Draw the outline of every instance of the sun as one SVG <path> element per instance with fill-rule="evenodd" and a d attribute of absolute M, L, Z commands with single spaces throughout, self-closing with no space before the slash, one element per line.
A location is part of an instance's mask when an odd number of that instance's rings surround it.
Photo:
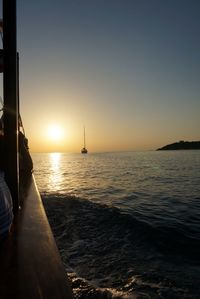
<path fill-rule="evenodd" d="M 60 126 L 56 125 L 52 125 L 48 127 L 47 130 L 47 134 L 49 139 L 53 141 L 56 140 L 54 141 L 61 140 L 63 138 L 64 134 L 63 130 Z"/>

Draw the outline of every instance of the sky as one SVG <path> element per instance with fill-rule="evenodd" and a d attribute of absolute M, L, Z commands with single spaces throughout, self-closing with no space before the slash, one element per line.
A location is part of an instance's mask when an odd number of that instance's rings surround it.
<path fill-rule="evenodd" d="M 83 127 L 86 127 L 86 145 L 89 152 L 143 150 L 153 150 L 167 144 L 182 140 L 200 140 L 200 119 L 199 115 L 200 109 L 200 0 L 36 0 L 32 1 L 17 0 L 17 44 L 20 60 L 20 111 L 31 152 L 79 152 L 83 146 Z"/>

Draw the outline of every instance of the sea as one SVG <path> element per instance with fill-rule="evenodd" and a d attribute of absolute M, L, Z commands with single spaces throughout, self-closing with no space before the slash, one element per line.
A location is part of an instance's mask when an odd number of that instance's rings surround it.
<path fill-rule="evenodd" d="M 177 299 L 200 299 L 200 150 L 173 151 L 114 152 L 81 154 L 61 153 L 52 153 L 32 154 L 34 165 L 34 174 L 48 218 L 58 246 L 64 266 L 73 290 L 74 298 L 121 299 L 152 299 L 162 298 Z"/>

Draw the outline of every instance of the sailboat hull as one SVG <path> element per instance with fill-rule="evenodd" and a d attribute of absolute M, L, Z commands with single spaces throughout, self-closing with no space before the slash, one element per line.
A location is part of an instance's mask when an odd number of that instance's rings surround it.
<path fill-rule="evenodd" d="M 88 152 L 86 148 L 83 148 L 81 151 L 82 154 L 87 154 Z"/>

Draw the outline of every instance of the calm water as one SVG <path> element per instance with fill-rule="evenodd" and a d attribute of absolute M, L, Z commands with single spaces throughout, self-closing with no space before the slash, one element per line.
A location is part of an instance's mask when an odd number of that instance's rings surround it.
<path fill-rule="evenodd" d="M 200 260 L 199 256 L 200 248 L 200 151 L 169 151 L 167 152 L 139 152 L 90 154 L 86 155 L 76 154 L 33 154 L 35 177 L 65 266 L 72 284 L 75 298 L 200 298 Z"/>

